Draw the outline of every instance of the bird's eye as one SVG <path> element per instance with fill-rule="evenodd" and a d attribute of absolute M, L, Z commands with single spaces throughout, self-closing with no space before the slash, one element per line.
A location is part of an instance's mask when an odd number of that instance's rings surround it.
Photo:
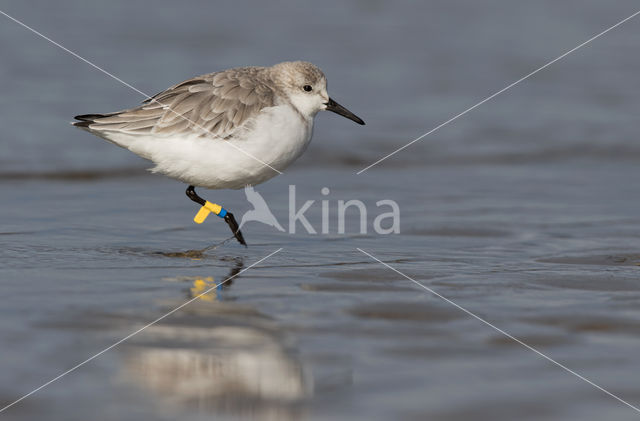
<path fill-rule="evenodd" d="M 313 90 L 312 86 L 308 85 L 304 85 L 303 87 L 304 91 L 309 92 Z"/>

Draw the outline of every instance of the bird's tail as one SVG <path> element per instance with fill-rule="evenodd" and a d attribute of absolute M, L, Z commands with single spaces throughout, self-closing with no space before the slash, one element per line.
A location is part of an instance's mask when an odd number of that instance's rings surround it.
<path fill-rule="evenodd" d="M 89 126 L 97 122 L 101 119 L 115 115 L 120 113 L 108 113 L 106 114 L 90 114 L 78 115 L 73 118 L 80 121 L 70 123 L 73 125 L 73 126 L 88 130 L 90 130 Z"/>
<path fill-rule="evenodd" d="M 122 127 L 126 124 L 119 120 L 124 111 L 101 114 L 90 114 L 78 115 L 74 117 L 78 121 L 70 123 L 75 127 L 82 129 L 100 137 L 118 146 L 128 149 L 131 143 L 132 138 L 129 132 L 122 133 Z"/>

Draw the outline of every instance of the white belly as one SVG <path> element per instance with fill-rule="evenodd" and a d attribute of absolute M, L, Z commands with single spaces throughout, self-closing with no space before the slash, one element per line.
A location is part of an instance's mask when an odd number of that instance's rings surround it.
<path fill-rule="evenodd" d="M 311 140 L 313 124 L 313 117 L 305 120 L 289 106 L 277 106 L 264 109 L 258 117 L 252 130 L 230 140 L 190 137 L 144 137 L 116 140 L 112 140 L 156 164 L 152 171 L 161 173 L 191 185 L 215 189 L 238 189 L 248 185 L 257 185 L 279 174 L 273 168 L 282 171 L 303 153 Z"/>

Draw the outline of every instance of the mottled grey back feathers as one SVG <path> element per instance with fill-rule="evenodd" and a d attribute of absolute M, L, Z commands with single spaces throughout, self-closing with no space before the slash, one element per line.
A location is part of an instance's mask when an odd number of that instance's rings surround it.
<path fill-rule="evenodd" d="M 274 105 L 274 91 L 265 81 L 266 71 L 261 67 L 245 67 L 199 76 L 177 84 L 157 94 L 138 107 L 110 114 L 89 114 L 74 117 L 80 121 L 73 125 L 96 132 L 115 131 L 143 135 L 174 135 L 178 133 L 194 132 L 204 136 L 227 137 L 251 118 L 257 115 L 262 108 Z"/>

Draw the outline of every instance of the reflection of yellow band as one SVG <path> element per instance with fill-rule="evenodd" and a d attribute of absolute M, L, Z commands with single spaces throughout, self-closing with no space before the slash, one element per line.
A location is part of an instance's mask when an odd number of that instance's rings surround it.
<path fill-rule="evenodd" d="M 207 277 L 205 278 L 199 278 L 193 281 L 193 285 L 190 289 L 191 297 L 206 301 L 215 301 L 217 297 L 215 280 L 211 277 Z"/>
<path fill-rule="evenodd" d="M 211 212 L 217 215 L 221 213 L 222 207 L 219 205 L 206 201 L 204 205 L 200 209 L 194 218 L 194 221 L 199 224 L 203 223 Z"/>

